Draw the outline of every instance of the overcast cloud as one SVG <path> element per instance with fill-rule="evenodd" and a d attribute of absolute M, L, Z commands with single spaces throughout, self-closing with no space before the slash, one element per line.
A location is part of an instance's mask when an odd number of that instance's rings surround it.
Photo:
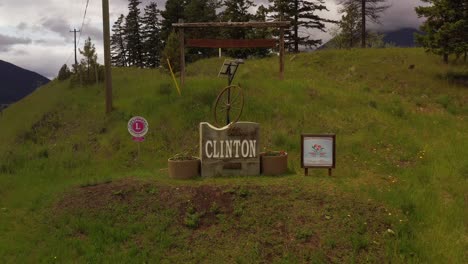
<path fill-rule="evenodd" d="M 71 1 L 55 0 L 0 0 L 0 59 L 8 61 L 21 67 L 35 71 L 49 78 L 54 78 L 63 63 L 73 64 L 73 34 L 69 30 L 80 29 L 86 0 L 75 0 Z M 422 3 L 418 0 L 388 0 L 391 6 L 382 17 L 382 24 L 370 27 L 380 30 L 392 30 L 405 27 L 418 27 L 421 21 L 414 12 L 414 7 Z M 96 45 L 98 56 L 102 61 L 102 0 L 90 0 L 79 46 L 83 45 L 84 39 L 90 36 Z M 110 0 L 111 25 L 121 13 L 126 13 L 128 0 Z M 326 4 L 329 11 L 320 13 L 321 16 L 332 19 L 340 19 L 339 8 L 336 4 L 336 0 L 326 0 Z M 326 33 L 318 31 L 311 33 L 317 38 L 321 38 L 325 41 L 331 37 Z M 164 7 L 165 0 L 155 0 L 160 8 Z M 255 0 L 257 4 L 267 4 L 268 0 Z M 153 0 L 142 0 L 143 6 Z"/>

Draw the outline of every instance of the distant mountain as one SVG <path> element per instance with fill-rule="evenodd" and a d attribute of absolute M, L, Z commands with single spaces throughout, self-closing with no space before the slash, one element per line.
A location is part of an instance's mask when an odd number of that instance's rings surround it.
<path fill-rule="evenodd" d="M 412 28 L 404 28 L 397 30 L 393 31 L 383 32 L 384 36 L 383 40 L 384 40 L 385 43 L 393 44 L 398 47 L 414 47 L 416 46 L 414 34 L 417 33 L 422 34 L 422 32 L 416 29 Z"/>
<path fill-rule="evenodd" d="M 10 63 L 0 60 L 0 105 L 6 104 L 10 104 L 16 102 L 20 100 L 34 91 L 39 87 L 43 85 L 48 83 L 50 80 L 36 73 L 19 67 Z"/>
<path fill-rule="evenodd" d="M 384 35 L 383 39 L 384 43 L 389 44 L 391 44 L 397 47 L 414 47 L 416 46 L 414 34 L 417 33 L 422 34 L 422 32 L 414 28 L 401 28 L 401 29 L 390 31 L 381 32 L 379 33 Z M 323 49 L 327 49 L 333 46 L 331 44 L 333 40 L 332 38 L 331 40 L 326 43 L 318 48 L 319 50 Z"/>

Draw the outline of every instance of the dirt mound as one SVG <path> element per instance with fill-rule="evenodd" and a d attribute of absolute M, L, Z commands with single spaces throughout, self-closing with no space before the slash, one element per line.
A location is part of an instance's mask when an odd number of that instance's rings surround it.
<path fill-rule="evenodd" d="M 129 233 L 128 241 L 134 239 L 141 248 L 154 247 L 145 236 L 149 232 L 157 232 L 158 236 L 166 236 L 177 241 L 175 248 L 169 248 L 166 254 L 187 258 L 182 252 L 210 251 L 214 259 L 222 257 L 252 255 L 259 261 L 274 262 L 287 255 L 296 255 L 299 260 L 337 263 L 366 261 L 377 262 L 385 258 L 385 245 L 397 232 L 393 223 L 401 219 L 397 212 L 391 212 L 381 205 L 368 199 L 363 199 L 333 190 L 322 191 L 304 186 L 286 185 L 268 185 L 262 186 L 240 185 L 226 185 L 220 186 L 190 182 L 183 186 L 170 185 L 132 179 L 126 179 L 73 189 L 55 205 L 56 217 L 88 219 L 85 221 L 105 221 L 105 228 L 121 228 L 131 223 L 140 227 L 135 230 L 144 230 L 139 233 Z M 91 237 L 96 230 L 70 227 L 76 235 L 77 240 L 81 237 Z M 255 245 L 254 249 L 249 247 Z"/>
<path fill-rule="evenodd" d="M 134 194 L 150 186 L 150 184 L 134 180 L 135 179 L 124 179 L 116 181 L 101 183 L 100 184 L 83 186 L 72 190 L 65 195 L 64 198 L 59 201 L 55 207 L 59 211 L 66 211 L 87 210 L 92 211 L 101 210 L 115 203 L 131 203 Z"/>
<path fill-rule="evenodd" d="M 79 212 L 98 213 L 103 210 L 111 210 L 116 205 L 120 206 L 125 205 L 130 207 L 134 210 L 141 210 L 156 211 L 162 208 L 177 208 L 179 215 L 178 221 L 183 225 L 188 214 L 198 214 L 199 220 L 195 227 L 208 226 L 214 223 L 217 214 L 231 214 L 233 210 L 233 193 L 225 191 L 220 187 L 206 185 L 198 186 L 177 186 L 159 185 L 148 182 L 135 180 L 130 178 L 100 184 L 84 186 L 72 190 L 68 193 L 56 204 L 55 208 L 57 212 Z"/>

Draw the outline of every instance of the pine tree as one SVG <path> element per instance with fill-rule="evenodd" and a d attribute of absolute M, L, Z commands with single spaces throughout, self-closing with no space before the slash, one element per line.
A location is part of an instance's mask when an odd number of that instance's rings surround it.
<path fill-rule="evenodd" d="M 178 34 L 173 31 L 169 36 L 166 42 L 165 49 L 164 47 L 162 60 L 163 60 L 162 64 L 164 68 L 169 69 L 169 67 L 167 63 L 167 60 L 169 60 L 173 71 L 176 72 L 180 71 L 180 67 L 181 67 L 180 63 L 179 38 Z"/>
<path fill-rule="evenodd" d="M 95 45 L 91 42 L 91 38 L 89 36 L 88 38 L 85 42 L 83 49 L 84 50 L 79 49 L 80 54 L 84 57 L 81 61 L 81 63 L 86 71 L 86 76 L 89 80 L 90 79 L 92 78 L 91 74 L 94 73 L 94 70 L 97 65 L 97 57 Z"/>
<path fill-rule="evenodd" d="M 221 16 L 223 21 L 242 22 L 247 22 L 253 19 L 255 16 L 249 13 L 249 8 L 256 6 L 252 1 L 248 0 L 225 0 L 224 5 L 225 9 Z M 224 29 L 222 34 L 226 37 L 230 39 L 247 39 L 249 35 L 253 35 L 254 32 L 253 29 L 243 28 L 228 28 Z M 227 54 L 232 57 L 239 58 L 246 58 L 254 51 L 246 49 L 227 49 Z"/>
<path fill-rule="evenodd" d="M 142 19 L 142 35 L 144 51 L 144 64 L 146 67 L 155 68 L 160 66 L 160 61 L 162 45 L 160 30 L 161 25 L 159 19 L 160 12 L 157 8 L 157 4 L 155 2 L 151 2 L 148 6 L 145 7 L 145 13 Z"/>
<path fill-rule="evenodd" d="M 307 47 L 319 46 L 323 41 L 315 39 L 312 39 L 308 32 L 312 29 L 317 29 L 325 32 L 325 23 L 334 23 L 335 21 L 323 18 L 314 13 L 318 11 L 328 10 L 324 4 L 324 0 L 307 1 L 305 0 L 294 0 L 290 1 L 284 0 L 269 0 L 270 4 L 270 12 L 274 13 L 272 17 L 276 20 L 292 21 L 291 29 L 285 31 L 285 44 L 290 51 L 299 52 L 299 46 L 303 45 Z"/>
<path fill-rule="evenodd" d="M 272 38 L 272 29 L 270 28 L 256 28 L 252 30 L 251 34 L 252 34 L 250 38 L 259 39 L 267 39 Z M 253 16 L 255 21 L 259 21 L 266 22 L 267 20 L 268 14 L 268 10 L 264 5 L 260 5 L 257 9 L 257 13 Z M 264 57 L 268 55 L 271 51 L 271 49 L 265 48 L 255 48 L 257 49 L 253 49 L 251 55 L 257 57 Z"/>
<path fill-rule="evenodd" d="M 122 13 L 114 24 L 112 29 L 113 33 L 111 39 L 112 64 L 119 67 L 123 67 L 127 66 L 127 51 L 125 39 L 126 39 L 125 32 L 124 21 L 125 17 Z"/>
<path fill-rule="evenodd" d="M 361 18 L 358 23 L 360 24 L 361 28 L 360 32 L 361 34 L 361 47 L 364 48 L 366 47 L 367 23 L 367 19 L 369 19 L 375 23 L 380 23 L 380 15 L 391 6 L 383 4 L 388 0 L 343 0 L 340 2 L 344 7 L 341 13 L 346 12 L 351 8 L 355 8 L 358 12 Z"/>
<path fill-rule="evenodd" d="M 421 29 L 425 34 L 423 35 L 417 35 L 417 42 L 427 49 L 427 51 L 443 56 L 443 62 L 448 63 L 449 54 L 455 54 L 459 56 L 464 53 L 466 61 L 466 55 L 468 51 L 468 2 L 460 0 L 422 0 L 424 2 L 432 5 L 427 6 L 420 6 L 415 9 L 418 16 L 427 18 L 426 21 L 422 24 Z"/>
<path fill-rule="evenodd" d="M 144 67 L 143 58 L 143 45 L 141 35 L 141 22 L 139 6 L 141 2 L 140 0 L 129 0 L 129 12 L 126 18 L 125 29 L 125 40 L 127 44 L 128 58 L 128 64 L 131 66 L 135 65 L 140 67 Z"/>
<path fill-rule="evenodd" d="M 58 74 L 57 79 L 61 81 L 66 80 L 72 75 L 71 71 L 70 70 L 66 64 L 64 64 L 60 69 Z"/>
<path fill-rule="evenodd" d="M 221 15 L 224 21 L 243 22 L 247 22 L 253 18 L 253 15 L 249 13 L 249 8 L 257 6 L 250 0 L 225 0 L 223 4 L 225 8 Z M 245 33 L 241 31 L 238 31 L 233 33 L 234 35 L 236 32 L 238 37 L 245 37 Z"/>
<path fill-rule="evenodd" d="M 172 29 L 172 24 L 178 22 L 180 18 L 181 19 L 185 19 L 185 8 L 187 4 L 187 0 L 167 0 L 165 4 L 165 10 L 160 12 L 163 18 L 162 22 L 161 35 L 161 40 L 166 41 L 171 33 L 173 28 Z"/>
<path fill-rule="evenodd" d="M 188 22 L 210 22 L 219 20 L 216 10 L 222 6 L 221 1 L 217 0 L 189 0 L 185 8 L 185 17 Z"/>
<path fill-rule="evenodd" d="M 340 30 L 339 37 L 342 42 L 342 48 L 351 48 L 355 47 L 358 42 L 360 38 L 361 23 L 361 19 L 358 6 L 357 4 L 350 4 L 341 11 L 345 13 L 338 25 Z"/>
<path fill-rule="evenodd" d="M 218 0 L 190 0 L 185 8 L 185 16 L 186 22 L 210 22 L 219 21 L 217 9 L 221 7 L 221 2 Z M 213 56 L 217 53 L 215 49 L 199 48 L 191 48 L 187 50 L 187 61 L 192 62 L 200 58 L 204 58 L 208 57 Z M 202 29 L 191 29 L 189 33 L 191 38 L 214 38 L 220 35 L 220 29 L 208 28 Z"/>
<path fill-rule="evenodd" d="M 97 61 L 97 55 L 95 46 L 92 42 L 90 36 L 85 41 L 83 49 L 79 49 L 80 53 L 83 57 L 78 65 L 73 65 L 73 69 L 74 73 L 71 80 L 72 85 L 80 84 L 84 85 L 91 84 L 96 82 L 96 78 L 100 78 L 104 76 L 98 73 L 102 70 Z"/>

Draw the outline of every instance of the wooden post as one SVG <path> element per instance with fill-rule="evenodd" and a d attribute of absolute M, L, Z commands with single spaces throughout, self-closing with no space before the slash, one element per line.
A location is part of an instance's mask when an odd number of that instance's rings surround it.
<path fill-rule="evenodd" d="M 330 167 L 328 170 L 328 176 L 332 176 L 332 170 Z"/>
<path fill-rule="evenodd" d="M 305 176 L 308 176 L 308 168 L 305 168 Z"/>
<path fill-rule="evenodd" d="M 284 28 L 280 28 L 280 36 L 279 51 L 280 69 L 280 79 L 283 80 L 284 78 L 284 55 L 285 51 L 284 36 Z"/>
<path fill-rule="evenodd" d="M 187 40 L 187 44 L 185 43 L 184 28 L 212 28 L 216 27 L 227 28 L 279 28 L 280 32 L 279 46 L 280 74 L 280 79 L 284 79 L 285 59 L 285 28 L 289 28 L 291 21 L 261 22 L 209 22 L 189 23 L 185 23 L 180 18 L 178 23 L 173 23 L 172 26 L 179 30 L 181 77 L 181 85 L 184 85 L 185 81 L 185 46 L 189 47 L 195 45 L 206 45 L 202 47 L 219 48 L 228 48 L 228 46 L 234 45 L 230 42 L 235 42 L 245 46 L 252 47 L 257 44 L 262 47 L 269 44 L 263 40 L 252 40 L 248 41 L 244 40 L 222 40 L 190 39 Z M 227 47 L 213 46 L 213 43 L 226 45 Z"/>
<path fill-rule="evenodd" d="M 362 0 L 361 5 L 361 16 L 362 14 L 361 23 L 361 48 L 366 48 L 366 1 Z"/>
<path fill-rule="evenodd" d="M 184 29 L 182 26 L 179 30 L 179 34 L 180 50 L 180 69 L 181 73 L 180 74 L 181 83 L 181 87 L 183 87 L 185 83 L 185 42 Z M 179 23 L 183 24 L 184 20 L 183 19 L 179 19 Z"/>
<path fill-rule="evenodd" d="M 109 0 L 102 0 L 103 22 L 103 28 L 104 50 L 105 76 L 106 98 L 106 112 L 107 114 L 111 113 L 113 108 L 112 97 L 112 81 L 111 64 L 110 41 L 110 37 L 109 14 Z"/>

